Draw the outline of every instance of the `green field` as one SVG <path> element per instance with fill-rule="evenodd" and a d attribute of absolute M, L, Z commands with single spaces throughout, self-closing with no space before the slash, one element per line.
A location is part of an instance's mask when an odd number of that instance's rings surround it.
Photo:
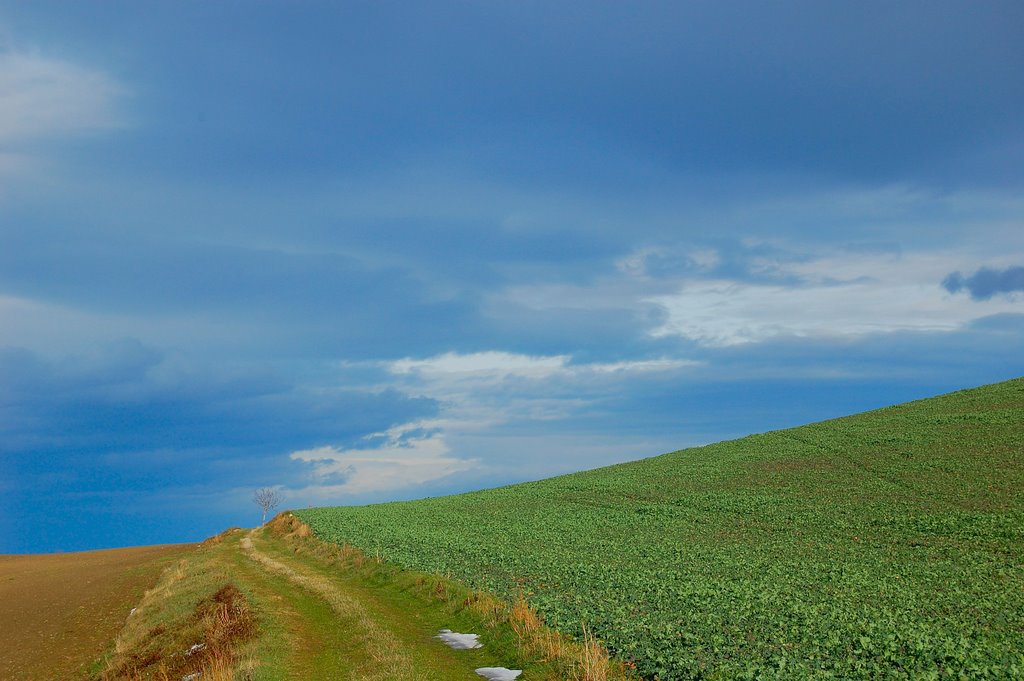
<path fill-rule="evenodd" d="M 522 592 L 556 628 L 576 635 L 589 626 L 621 659 L 632 660 L 648 678 L 1024 678 L 1024 378 L 844 418 L 677 452 L 650 459 L 541 481 L 450 497 L 362 507 L 315 508 L 295 512 L 323 538 L 351 544 L 406 567 L 443 574 L 509 598 Z"/>

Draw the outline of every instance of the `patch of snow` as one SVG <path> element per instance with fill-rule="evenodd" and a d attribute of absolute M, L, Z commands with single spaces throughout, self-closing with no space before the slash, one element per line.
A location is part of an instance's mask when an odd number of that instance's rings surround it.
<path fill-rule="evenodd" d="M 131 616 L 135 614 L 137 610 L 137 608 L 132 608 L 129 614 L 129 616 Z"/>
<path fill-rule="evenodd" d="M 474 670 L 477 674 L 484 677 L 490 681 L 512 681 L 518 677 L 522 672 L 522 670 L 513 670 L 503 667 L 485 667 Z"/>
<path fill-rule="evenodd" d="M 192 646 L 187 653 L 188 657 L 204 649 L 207 645 L 199 643 Z"/>
<path fill-rule="evenodd" d="M 450 647 L 457 650 L 480 648 L 482 645 L 478 640 L 478 634 L 466 634 L 453 632 L 448 629 L 442 629 L 435 638 L 439 638 Z"/>
<path fill-rule="evenodd" d="M 183 676 L 181 681 L 193 681 L 201 676 L 201 672 L 196 672 Z"/>

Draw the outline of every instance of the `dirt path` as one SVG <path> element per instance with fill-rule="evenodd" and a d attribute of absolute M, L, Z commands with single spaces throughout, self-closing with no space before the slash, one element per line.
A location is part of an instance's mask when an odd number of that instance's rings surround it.
<path fill-rule="evenodd" d="M 264 666 L 256 678 L 262 679 L 300 679 L 312 681 L 332 681 L 343 678 L 350 678 L 353 667 L 352 661 L 357 651 L 350 634 L 344 627 L 336 626 L 335 614 L 330 605 L 315 595 L 295 588 L 294 584 L 284 576 L 267 570 L 265 566 L 251 559 L 251 551 L 246 550 L 237 554 L 230 571 L 234 578 L 259 600 L 258 606 L 264 618 L 265 625 L 274 628 L 264 636 L 263 648 Z"/>
<path fill-rule="evenodd" d="M 186 554 L 194 545 L 171 545 L 61 554 L 0 556 L 0 680 L 20 681 L 78 678 L 103 651 L 120 629 L 132 608 L 141 598 L 144 591 L 155 583 L 162 569 L 170 562 Z"/>

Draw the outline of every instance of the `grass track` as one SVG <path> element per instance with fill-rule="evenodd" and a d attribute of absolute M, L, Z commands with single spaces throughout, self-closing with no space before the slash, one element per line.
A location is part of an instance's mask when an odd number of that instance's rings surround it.
<path fill-rule="evenodd" d="M 284 576 L 269 572 L 240 549 L 241 540 L 236 538 L 227 542 L 229 551 L 223 558 L 231 563 L 227 574 L 241 585 L 253 601 L 260 617 L 261 633 L 259 640 L 253 647 L 258 662 L 254 670 L 254 678 L 264 681 L 285 681 L 291 679 L 307 679 L 318 681 L 348 678 L 361 652 L 346 628 L 337 626 L 331 606 L 316 595 L 301 589 Z"/>
<path fill-rule="evenodd" d="M 451 626 L 450 619 L 439 613 L 432 617 L 424 613 L 422 608 L 396 606 L 395 601 L 402 600 L 398 594 L 370 588 L 364 581 L 345 577 L 342 573 L 307 556 L 299 555 L 265 534 L 256 536 L 249 544 L 252 557 L 269 572 L 281 576 L 333 609 L 332 628 L 343 631 L 352 648 L 345 657 L 351 666 L 351 678 L 385 681 L 480 680 L 472 669 L 482 666 L 487 657 L 477 651 L 452 651 L 433 638 L 439 629 Z"/>
<path fill-rule="evenodd" d="M 455 652 L 434 637 L 440 628 L 456 628 L 466 620 L 449 609 L 338 568 L 298 549 L 267 529 L 245 532 L 235 529 L 198 548 L 166 573 L 160 583 L 142 602 L 137 613 L 122 632 L 116 651 L 107 656 L 107 669 L 119 669 L 120 661 L 143 658 L 155 661 L 140 673 L 141 679 L 162 679 L 161 666 L 180 662 L 190 647 L 201 640 L 199 630 L 188 628 L 188 616 L 201 601 L 229 581 L 240 589 L 254 612 L 258 624 L 256 637 L 240 643 L 235 655 L 240 670 L 233 678 L 257 681 L 334 681 L 345 679 L 364 681 L 453 681 L 479 679 L 473 670 L 481 666 L 506 666 L 500 657 L 503 647 L 484 635 L 485 649 Z M 107 673 L 106 679 L 134 678 L 134 672 Z"/>

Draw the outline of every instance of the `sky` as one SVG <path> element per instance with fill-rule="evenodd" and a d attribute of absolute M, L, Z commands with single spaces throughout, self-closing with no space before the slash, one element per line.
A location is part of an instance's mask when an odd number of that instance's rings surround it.
<path fill-rule="evenodd" d="M 291 508 L 420 498 L 536 479 L 843 415 L 1024 375 L 1024 5 L 1018 2 L 580 2 L 495 0 L 415 2 L 0 2 L 0 553 L 63 551 L 199 540 L 229 526 L 259 523 L 252 490 L 272 486 Z"/>

